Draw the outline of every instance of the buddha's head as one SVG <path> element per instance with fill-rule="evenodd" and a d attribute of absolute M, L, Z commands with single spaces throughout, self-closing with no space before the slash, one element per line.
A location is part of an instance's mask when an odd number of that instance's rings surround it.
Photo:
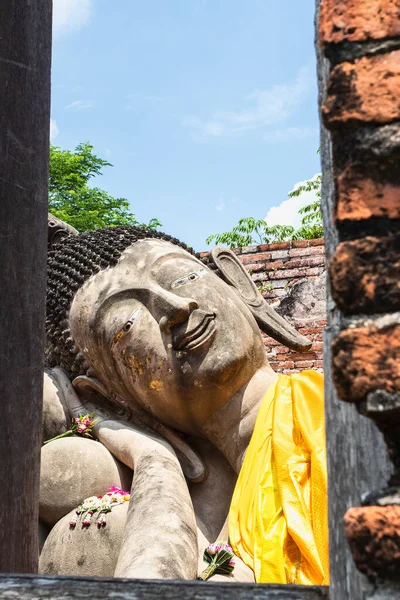
<path fill-rule="evenodd" d="M 47 362 L 49 366 L 62 366 L 77 385 L 81 381 L 98 389 L 99 381 L 108 398 L 146 412 L 162 423 L 187 433 L 197 433 L 204 422 L 248 382 L 257 370 L 268 365 L 258 324 L 274 337 L 292 347 L 303 348 L 309 344 L 266 304 L 240 263 L 229 250 L 216 249 L 209 259 L 201 260 L 183 244 L 159 232 L 135 227 L 116 227 L 72 236 L 63 241 L 49 257 L 47 330 Z"/>

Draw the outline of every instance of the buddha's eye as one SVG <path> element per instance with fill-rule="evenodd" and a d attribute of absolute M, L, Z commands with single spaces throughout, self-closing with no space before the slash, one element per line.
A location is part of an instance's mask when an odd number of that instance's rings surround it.
<path fill-rule="evenodd" d="M 173 289 L 179 287 L 188 283 L 196 280 L 205 276 L 206 272 L 206 270 L 202 268 L 201 267 L 198 271 L 190 273 L 184 277 L 180 278 L 176 280 L 171 284 L 171 288 Z"/>
<path fill-rule="evenodd" d="M 134 322 L 138 317 L 142 311 L 142 309 L 138 308 L 140 309 L 136 309 L 115 336 L 113 342 L 113 344 L 117 343 L 126 333 L 130 331 Z"/>

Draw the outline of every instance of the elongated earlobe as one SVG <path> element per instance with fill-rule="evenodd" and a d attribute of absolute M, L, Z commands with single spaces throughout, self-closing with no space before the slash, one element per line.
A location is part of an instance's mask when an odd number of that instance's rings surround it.
<path fill-rule="evenodd" d="M 232 251 L 226 248 L 216 247 L 211 252 L 212 259 L 220 271 L 225 282 L 234 287 L 255 318 L 260 328 L 275 340 L 292 349 L 300 351 L 307 350 L 311 347 L 311 341 L 307 338 L 299 333 L 281 316 L 266 302 L 251 279 L 241 263 Z"/>

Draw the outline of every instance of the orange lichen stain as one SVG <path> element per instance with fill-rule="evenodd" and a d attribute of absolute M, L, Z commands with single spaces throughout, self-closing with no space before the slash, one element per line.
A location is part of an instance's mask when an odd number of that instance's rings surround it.
<path fill-rule="evenodd" d="M 158 391 L 162 391 L 163 387 L 163 382 L 159 380 L 152 380 L 149 385 L 150 389 L 152 389 Z"/>
<path fill-rule="evenodd" d="M 143 375 L 144 370 L 143 369 L 143 363 L 141 360 L 137 360 L 134 356 L 130 356 L 128 359 L 129 364 L 133 372 L 139 375 Z"/>
<path fill-rule="evenodd" d="M 113 344 L 117 343 L 119 339 L 123 336 L 123 331 L 119 331 L 114 338 L 113 343 Z"/>

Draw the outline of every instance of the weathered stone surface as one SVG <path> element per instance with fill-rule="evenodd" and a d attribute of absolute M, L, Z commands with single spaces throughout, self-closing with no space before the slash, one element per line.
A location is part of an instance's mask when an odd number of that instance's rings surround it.
<path fill-rule="evenodd" d="M 361 169 L 355 169 L 350 166 L 342 173 L 337 177 L 337 185 L 338 201 L 336 213 L 336 219 L 339 226 L 341 222 L 348 220 L 359 221 L 369 219 L 373 217 L 383 217 L 391 219 L 400 219 L 400 176 L 398 182 L 389 180 L 380 173 L 376 173 L 373 177 L 369 176 L 367 170 L 371 173 L 372 167 L 370 164 L 370 169 L 365 168 Z"/>
<path fill-rule="evenodd" d="M 331 72 L 329 80 L 327 97 L 322 112 L 326 128 L 358 122 L 371 122 L 383 124 L 389 123 L 400 118 L 400 49 L 389 53 L 370 57 L 364 57 L 351 63 L 347 62 L 337 65 Z"/>
<path fill-rule="evenodd" d="M 400 32 L 400 6 L 398 0 L 323 0 L 321 4 L 320 21 L 320 39 L 322 44 L 333 43 L 339 43 L 346 40 L 350 42 L 359 42 L 397 36 Z"/>
<path fill-rule="evenodd" d="M 344 517 L 345 533 L 355 561 L 359 570 L 369 576 L 396 581 L 400 581 L 400 506 L 369 506 L 371 507 L 353 508 L 349 509 Z"/>
<path fill-rule="evenodd" d="M 41 469 L 39 511 L 40 519 L 49 525 L 53 525 L 71 510 L 77 507 L 86 497 L 105 494 L 110 486 L 115 486 L 130 489 L 132 475 L 130 471 L 115 459 L 109 451 L 100 443 L 79 437 L 70 437 L 54 441 L 42 447 L 41 456 Z"/>
<path fill-rule="evenodd" d="M 378 313 L 400 309 L 400 235 L 384 238 L 368 237 L 358 240 L 343 242 L 339 245 L 331 259 L 329 268 L 333 296 L 338 306 L 345 314 L 368 313 Z"/>
<path fill-rule="evenodd" d="M 310 321 L 312 315 L 313 321 L 326 316 L 326 275 L 324 273 L 314 280 L 306 279 L 295 284 L 290 290 L 287 296 L 282 299 L 279 306 L 276 310 L 291 322 L 299 324 Z M 313 332 L 308 332 L 306 335 Z"/>
<path fill-rule="evenodd" d="M 113 576 L 120 551 L 128 507 L 128 502 L 114 507 L 112 511 L 107 514 L 107 525 L 99 529 L 95 522 L 89 527 L 85 527 L 79 524 L 74 528 L 69 527 L 69 522 L 74 514 L 74 510 L 62 518 L 53 528 L 47 538 L 42 550 L 39 561 L 39 570 L 40 574 L 59 575 L 102 576 Z"/>
<path fill-rule="evenodd" d="M 346 329 L 339 334 L 333 342 L 332 347 L 333 379 L 340 398 L 347 401 L 358 402 L 366 398 L 369 392 L 379 389 L 392 393 L 400 389 L 400 313 L 395 313 L 367 323 L 363 326 Z"/>

